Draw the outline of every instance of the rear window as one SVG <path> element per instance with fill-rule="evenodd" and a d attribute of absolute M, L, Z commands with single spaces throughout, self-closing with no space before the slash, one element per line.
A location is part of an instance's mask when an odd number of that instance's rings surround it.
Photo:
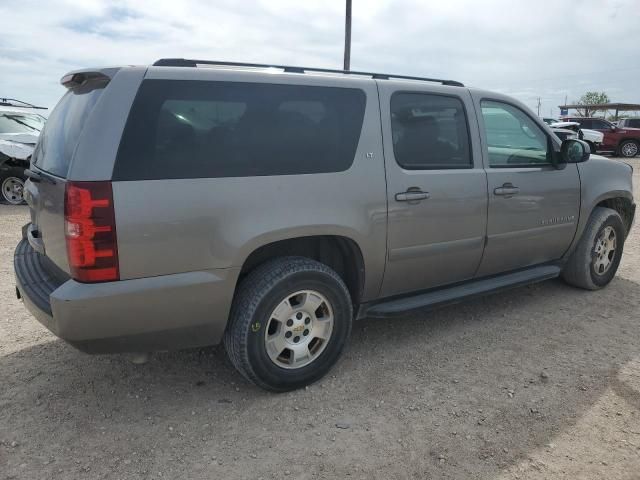
<path fill-rule="evenodd" d="M 40 132 L 44 123 L 44 118 L 38 115 L 30 114 L 26 114 L 18 112 L 6 112 L 0 111 L 0 133 L 31 133 L 36 134 Z"/>
<path fill-rule="evenodd" d="M 142 85 L 133 104 L 122 139 L 113 175 L 113 180 L 134 180 L 260 176 L 337 172 L 347 170 L 352 164 L 361 132 L 366 100 L 364 92 L 360 89 L 249 83 L 169 80 L 145 80 Z"/>
<path fill-rule="evenodd" d="M 71 159 L 84 125 L 90 113 L 104 90 L 105 83 L 96 83 L 67 91 L 51 113 L 40 135 L 39 141 L 33 156 L 33 161 L 40 169 L 60 177 L 66 177 Z"/>

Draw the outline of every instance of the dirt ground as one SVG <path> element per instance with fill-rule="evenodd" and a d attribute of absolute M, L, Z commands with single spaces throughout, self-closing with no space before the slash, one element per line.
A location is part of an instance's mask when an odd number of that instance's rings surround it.
<path fill-rule="evenodd" d="M 133 365 L 126 356 L 86 356 L 55 338 L 28 314 L 15 296 L 11 254 L 29 214 L 25 207 L 0 206 L 0 479 L 278 479 L 282 478 L 425 479 L 639 479 L 640 473 L 640 230 L 637 225 L 629 237 L 619 274 L 608 288 L 597 292 L 580 291 L 554 280 L 431 312 L 390 321 L 368 320 L 356 323 L 345 357 L 326 379 L 304 390 L 281 395 L 266 393 L 247 383 L 234 371 L 221 348 L 154 354 L 147 365 Z M 637 199 L 640 192 L 640 159 L 634 161 Z"/>

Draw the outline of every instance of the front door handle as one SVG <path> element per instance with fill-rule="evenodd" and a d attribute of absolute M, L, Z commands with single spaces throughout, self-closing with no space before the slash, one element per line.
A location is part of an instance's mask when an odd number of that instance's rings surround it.
<path fill-rule="evenodd" d="M 506 183 L 499 187 L 494 189 L 494 193 L 495 195 L 504 196 L 508 198 L 519 193 L 519 188 L 514 186 L 510 183 Z"/>
<path fill-rule="evenodd" d="M 428 192 L 424 192 L 420 190 L 408 190 L 408 191 L 396 194 L 395 197 L 396 201 L 401 201 L 412 202 L 424 200 L 429 198 L 430 196 Z"/>

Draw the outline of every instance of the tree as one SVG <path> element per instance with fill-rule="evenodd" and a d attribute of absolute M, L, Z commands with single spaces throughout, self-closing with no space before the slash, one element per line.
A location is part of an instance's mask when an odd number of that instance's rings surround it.
<path fill-rule="evenodd" d="M 590 91 L 582 95 L 580 99 L 573 103 L 580 105 L 585 105 L 584 108 L 580 108 L 576 109 L 579 116 L 586 117 L 592 116 L 595 112 L 600 111 L 606 111 L 606 109 L 591 108 L 586 105 L 603 104 L 609 103 L 610 100 L 606 92 L 600 92 Z"/>

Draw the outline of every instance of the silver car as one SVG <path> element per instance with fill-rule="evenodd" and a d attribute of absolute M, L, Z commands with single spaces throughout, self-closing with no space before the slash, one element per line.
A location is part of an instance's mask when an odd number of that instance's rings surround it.
<path fill-rule="evenodd" d="M 57 335 L 86 353 L 141 352 L 224 343 L 232 363 L 250 381 L 272 391 L 286 391 L 317 381 L 335 364 L 348 340 L 353 320 L 365 317 L 389 317 L 511 287 L 562 276 L 569 284 L 592 290 L 606 286 L 615 275 L 635 213 L 629 165 L 589 154 L 588 145 L 578 140 L 561 141 L 527 107 L 505 95 L 469 88 L 456 81 L 316 69 L 164 58 L 152 66 L 81 70 L 61 79 L 67 90 L 47 122 L 33 156 L 25 192 L 32 216 L 15 253 L 17 293 L 36 318 Z"/>

